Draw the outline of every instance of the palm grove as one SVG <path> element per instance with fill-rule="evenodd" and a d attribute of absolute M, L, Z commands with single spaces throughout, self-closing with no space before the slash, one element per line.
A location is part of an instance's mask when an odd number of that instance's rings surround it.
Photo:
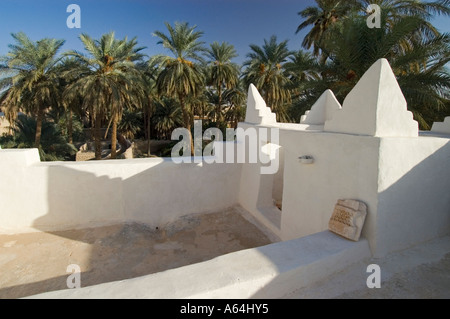
<path fill-rule="evenodd" d="M 356 0 L 352 1 L 316 0 L 316 4 L 299 12 L 300 21 L 296 31 L 309 29 L 302 43 L 303 49 L 293 52 L 288 49 L 288 41 L 279 41 L 275 35 L 267 39 L 261 46 L 252 44 L 242 67 L 232 62 L 237 54 L 232 44 L 215 42 L 207 46 L 202 40 L 203 32 L 187 23 L 165 24 L 166 30 L 152 33 L 171 54 L 146 57 L 136 39 L 117 39 L 113 33 L 105 34 L 99 39 L 93 39 L 85 33 L 80 36 L 86 52 L 71 51 L 60 53 L 64 41 L 47 38 L 34 42 L 23 33 L 12 34 L 13 40 L 8 54 L 0 58 L 0 107 L 13 125 L 12 134 L 1 137 L 0 144 L 4 147 L 38 147 L 44 160 L 70 159 L 76 150 L 73 144 L 84 140 L 83 127 L 90 128 L 91 138 L 95 143 L 95 159 L 102 159 L 101 142 L 108 134 L 111 141 L 111 159 L 116 157 L 116 141 L 122 144 L 125 138 L 169 139 L 173 129 L 181 126 L 191 129 L 195 118 L 203 119 L 204 125 L 224 128 L 234 126 L 245 117 L 246 88 L 253 82 L 280 122 L 299 122 L 300 117 L 326 89 L 331 89 L 341 103 L 366 70 L 379 58 L 387 58 L 391 65 L 411 110 L 421 129 L 429 129 L 432 123 L 450 114 L 450 76 L 446 65 L 450 62 L 449 34 L 442 34 L 430 22 L 434 14 L 449 15 L 450 0 L 423 2 L 412 0 Z M 368 28 L 367 19 L 371 13 L 365 11 L 370 3 L 381 6 L 381 28 Z"/>

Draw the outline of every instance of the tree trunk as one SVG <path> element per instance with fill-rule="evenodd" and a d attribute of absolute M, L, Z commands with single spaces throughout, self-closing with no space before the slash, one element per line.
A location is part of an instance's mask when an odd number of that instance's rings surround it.
<path fill-rule="evenodd" d="M 73 115 L 72 110 L 70 110 L 68 116 L 67 127 L 68 133 L 67 131 L 68 137 L 68 142 L 71 144 L 73 144 Z"/>
<path fill-rule="evenodd" d="M 39 149 L 40 143 L 42 132 L 42 127 L 43 117 L 44 113 L 42 108 L 39 107 L 38 109 L 36 123 L 36 129 L 35 142 L 34 147 Z"/>
<path fill-rule="evenodd" d="M 194 145 L 191 130 L 191 124 L 189 112 L 188 113 L 187 107 L 185 104 L 185 98 L 183 94 L 179 94 L 179 98 L 180 104 L 182 111 L 184 124 L 189 133 L 191 148 L 191 155 L 194 155 Z M 186 156 L 185 154 L 182 155 Z"/>
<path fill-rule="evenodd" d="M 221 85 L 219 85 L 218 88 L 218 106 L 216 111 L 217 113 L 217 126 L 220 127 L 223 120 L 222 119 L 222 94 Z"/>
<path fill-rule="evenodd" d="M 115 114 L 113 120 L 112 124 L 111 141 L 111 159 L 116 159 L 117 149 L 117 132 L 118 116 L 116 115 Z"/>
<path fill-rule="evenodd" d="M 94 132 L 95 153 L 95 159 L 97 160 L 101 160 L 101 120 L 99 116 L 95 116 L 97 117 L 94 120 L 95 125 Z"/>
<path fill-rule="evenodd" d="M 148 140 L 147 151 L 149 157 L 151 154 L 151 116 L 152 110 L 151 112 L 152 106 L 152 102 L 150 96 L 148 99 L 148 105 L 147 124 L 147 142 Z"/>

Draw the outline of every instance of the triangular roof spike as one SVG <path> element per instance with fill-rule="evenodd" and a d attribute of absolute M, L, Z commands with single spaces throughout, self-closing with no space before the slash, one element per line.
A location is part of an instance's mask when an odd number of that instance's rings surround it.
<path fill-rule="evenodd" d="M 272 124 L 276 123 L 276 117 L 274 113 L 272 113 L 270 108 L 266 104 L 264 100 L 257 89 L 253 84 L 250 84 L 248 92 L 247 105 L 245 122 L 253 124 Z"/>
<path fill-rule="evenodd" d="M 344 101 L 342 111 L 336 112 L 331 120 L 326 121 L 324 128 L 325 131 L 382 137 L 418 137 L 418 123 L 413 120 L 412 113 L 407 110 L 407 104 L 396 78 L 387 60 L 385 59 L 380 59 L 373 64 L 347 96 Z"/>
<path fill-rule="evenodd" d="M 434 122 L 432 127 L 431 130 L 433 132 L 443 134 L 450 134 L 450 116 L 449 116 L 445 118 L 443 122 Z"/>
<path fill-rule="evenodd" d="M 340 104 L 331 90 L 327 89 L 319 98 L 314 104 L 309 111 L 308 111 L 301 117 L 300 124 L 319 125 L 323 125 L 327 120 L 331 120 L 335 112 L 336 111 L 342 108 Z"/>

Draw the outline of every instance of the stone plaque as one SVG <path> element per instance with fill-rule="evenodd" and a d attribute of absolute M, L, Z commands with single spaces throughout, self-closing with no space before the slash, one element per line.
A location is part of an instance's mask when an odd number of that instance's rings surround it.
<path fill-rule="evenodd" d="M 330 219 L 329 224 L 329 229 L 330 231 L 353 241 L 358 241 L 360 236 L 361 232 L 367 213 L 367 207 L 365 203 L 355 200 L 344 199 L 346 200 L 339 200 L 335 207 L 334 211 Z"/>

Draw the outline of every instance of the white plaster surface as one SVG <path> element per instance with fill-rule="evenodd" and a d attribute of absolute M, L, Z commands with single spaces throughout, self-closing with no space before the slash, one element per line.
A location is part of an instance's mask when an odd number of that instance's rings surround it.
<path fill-rule="evenodd" d="M 256 87 L 252 84 L 250 84 L 248 92 L 247 105 L 245 122 L 253 124 L 264 124 L 264 125 L 276 123 L 276 116 L 266 104 L 265 100 L 261 96 Z"/>
<path fill-rule="evenodd" d="M 446 117 L 443 122 L 435 122 L 432 127 L 431 132 L 439 133 L 444 134 L 450 134 L 450 116 L 448 117 Z"/>
<path fill-rule="evenodd" d="M 450 197 L 447 192 L 450 187 L 450 139 L 441 137 L 399 138 L 381 138 L 341 134 L 293 131 L 282 131 L 280 138 L 285 153 L 283 208 L 281 219 L 281 238 L 285 240 L 308 235 L 326 229 L 336 201 L 343 198 L 360 200 L 368 204 L 368 212 L 361 236 L 368 239 L 373 253 L 378 257 L 393 251 L 404 249 L 450 232 Z M 314 164 L 306 165 L 299 163 L 298 156 L 311 155 L 315 160 Z"/>
<path fill-rule="evenodd" d="M 387 60 L 381 59 L 373 64 L 347 96 L 344 101 L 342 110 L 334 113 L 333 118 L 325 122 L 324 131 L 365 135 L 381 137 L 418 137 L 418 123 L 413 120 L 413 116 L 411 112 L 407 111 L 407 103 L 398 84 L 395 76 Z"/>
<path fill-rule="evenodd" d="M 278 298 L 322 279 L 370 256 L 370 250 L 365 240 L 356 243 L 348 241 L 327 231 L 303 238 L 273 244 L 257 248 L 245 250 L 221 256 L 208 261 L 138 278 L 108 283 L 79 289 L 63 290 L 33 296 L 29 298 L 195 298 Z"/>
<path fill-rule="evenodd" d="M 287 242 L 220 257 L 208 262 L 121 283 L 113 283 L 50 296 L 170 297 L 227 298 L 276 297 L 320 279 L 346 263 L 368 257 L 367 242 L 374 257 L 380 257 L 450 233 L 450 137 L 429 134 L 418 137 L 418 126 L 406 108 L 406 103 L 388 62 L 382 58 L 371 67 L 344 101 L 343 109 L 335 112 L 332 118 L 326 120 L 324 128 L 318 124 L 278 124 L 254 86 L 250 86 L 246 122 L 241 127 L 280 127 L 280 145 L 284 157 L 282 183 L 282 212 L 275 207 L 273 199 L 280 196 L 281 176 L 261 175 L 260 164 L 176 164 L 166 159 L 143 159 L 78 163 L 40 163 L 37 150 L 0 150 L 1 175 L 0 184 L 0 231 L 7 232 L 69 228 L 130 221 L 141 222 L 157 226 L 188 214 L 215 211 L 239 204 L 274 234 Z M 342 198 L 360 200 L 367 204 L 368 211 L 360 242 L 354 243 L 325 232 L 336 201 Z M 302 165 L 297 158 L 308 155 L 314 158 L 314 164 Z M 198 282 L 200 273 L 206 279 Z M 153 291 L 162 282 L 167 284 Z"/>
<path fill-rule="evenodd" d="M 217 211 L 237 204 L 239 187 L 235 185 L 240 177 L 241 164 L 175 164 L 169 159 L 142 159 L 88 162 L 40 162 L 37 149 L 30 150 L 0 150 L 1 171 L 0 188 L 0 232 L 7 233 L 25 232 L 29 231 L 80 228 L 88 226 L 98 226 L 124 222 L 140 222 L 156 226 L 172 221 L 181 216 L 196 213 Z"/>
<path fill-rule="evenodd" d="M 366 136 L 360 136 L 341 134 L 282 131 L 280 137 L 285 154 L 285 163 L 283 209 L 281 220 L 281 227 L 282 239 L 286 240 L 308 235 L 328 229 L 328 224 L 336 203 L 340 199 L 353 199 L 362 201 L 368 205 L 368 213 L 362 235 L 367 238 L 375 235 L 377 200 L 378 170 L 378 157 L 379 139 Z M 314 157 L 314 164 L 301 164 L 297 158 L 306 155 Z"/>
<path fill-rule="evenodd" d="M 260 163 L 251 164 L 245 162 L 242 166 L 241 176 L 238 182 L 240 184 L 239 199 L 240 205 L 256 217 L 263 225 L 271 230 L 276 236 L 281 237 L 280 227 L 281 217 L 281 213 L 275 206 L 274 201 L 274 192 L 277 193 L 277 187 L 281 182 L 279 173 L 275 174 L 261 174 L 261 167 L 264 165 Z M 240 123 L 239 127 L 245 130 L 246 129 L 253 126 L 248 123 Z M 279 171 L 283 171 L 284 161 L 279 161 Z M 264 126 L 254 126 L 255 128 L 266 127 Z M 255 131 L 259 134 L 258 130 Z"/>
<path fill-rule="evenodd" d="M 300 124 L 319 125 L 324 125 L 326 121 L 332 120 L 334 113 L 342 108 L 340 104 L 337 100 L 332 91 L 328 89 L 325 91 L 311 108 L 311 110 L 306 112 L 301 118 Z"/>
<path fill-rule="evenodd" d="M 450 295 L 450 279 L 448 275 L 448 259 L 450 255 L 450 236 L 444 236 L 402 251 L 391 253 L 382 258 L 370 257 L 348 267 L 344 270 L 306 287 L 280 298 L 293 299 L 328 299 L 332 298 L 357 299 L 448 299 Z M 369 289 L 365 283 L 369 275 L 367 271 L 367 265 L 376 264 L 380 266 L 381 278 L 381 288 Z"/>
<path fill-rule="evenodd" d="M 450 233 L 450 138 L 422 137 L 417 139 L 401 138 L 389 138 L 381 139 L 379 152 L 378 195 L 376 234 L 376 256 L 383 255 L 389 252 L 408 248 L 414 245 Z"/>

